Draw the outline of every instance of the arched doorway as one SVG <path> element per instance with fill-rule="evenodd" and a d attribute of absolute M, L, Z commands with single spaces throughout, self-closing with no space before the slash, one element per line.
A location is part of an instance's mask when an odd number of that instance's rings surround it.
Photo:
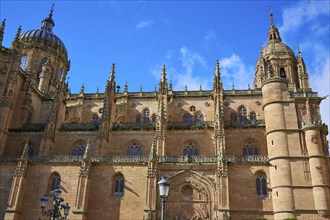
<path fill-rule="evenodd" d="M 168 219 L 179 220 L 203 220 L 212 219 L 213 213 L 213 209 L 212 209 L 214 198 L 215 189 L 210 179 L 206 177 L 201 175 L 198 172 L 186 170 L 188 171 L 181 171 L 167 180 L 170 182 L 170 188 L 169 197 L 167 203 L 166 211 Z"/>

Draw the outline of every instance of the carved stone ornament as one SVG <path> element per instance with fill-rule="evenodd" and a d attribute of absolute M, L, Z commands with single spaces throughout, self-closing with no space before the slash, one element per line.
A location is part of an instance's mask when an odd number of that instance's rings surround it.
<path fill-rule="evenodd" d="M 131 106 L 131 108 L 136 108 L 137 104 L 136 103 L 132 103 Z"/>
<path fill-rule="evenodd" d="M 205 106 L 208 107 L 210 106 L 210 103 L 206 102 L 205 101 Z"/>
<path fill-rule="evenodd" d="M 311 139 L 313 143 L 317 144 L 318 142 L 318 138 L 315 136 L 314 135 Z"/>
<path fill-rule="evenodd" d="M 181 102 L 180 101 L 177 105 L 177 107 L 181 108 L 183 106 Z"/>
<path fill-rule="evenodd" d="M 261 102 L 259 101 L 254 102 L 256 103 L 256 105 L 260 106 L 261 104 Z"/>

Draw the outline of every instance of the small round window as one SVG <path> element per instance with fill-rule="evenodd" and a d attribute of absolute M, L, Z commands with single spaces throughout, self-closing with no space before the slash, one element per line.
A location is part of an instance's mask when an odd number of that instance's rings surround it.
<path fill-rule="evenodd" d="M 196 107 L 195 106 L 191 106 L 190 109 L 191 113 L 192 112 L 196 111 Z"/>

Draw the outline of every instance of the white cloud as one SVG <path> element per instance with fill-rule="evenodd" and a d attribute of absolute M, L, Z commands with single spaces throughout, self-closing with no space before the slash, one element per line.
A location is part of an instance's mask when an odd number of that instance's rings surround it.
<path fill-rule="evenodd" d="M 213 46 L 219 46 L 219 44 L 217 40 L 217 37 L 214 31 L 215 30 L 208 30 L 205 35 L 204 38 L 204 46 L 207 48 L 211 48 Z"/>
<path fill-rule="evenodd" d="M 182 70 L 178 71 L 174 69 L 173 68 L 170 72 L 172 76 L 173 75 L 175 82 L 175 84 L 173 88 L 175 90 L 184 90 L 185 86 L 187 85 L 188 90 L 199 90 L 201 84 L 204 90 L 205 89 L 209 89 L 211 86 L 211 81 L 210 79 L 198 77 L 193 75 L 193 72 L 196 67 L 201 68 L 206 68 L 206 63 L 204 57 L 197 53 L 190 50 L 186 47 L 182 47 L 180 50 L 180 58 L 181 62 Z"/>
<path fill-rule="evenodd" d="M 252 66 L 246 66 L 238 55 L 234 54 L 233 53 L 230 57 L 226 57 L 220 60 L 220 64 L 222 79 L 224 84 L 224 88 L 227 89 L 231 89 L 233 83 L 235 85 L 235 89 L 246 89 L 248 88 L 248 84 L 250 84 L 251 89 L 253 88 L 253 84 L 252 84 L 254 77 L 254 67 Z"/>
<path fill-rule="evenodd" d="M 327 1 L 301 1 L 292 7 L 288 8 L 283 11 L 283 24 L 279 29 L 281 33 L 292 32 L 293 32 L 299 28 L 305 23 L 321 15 L 324 15 L 329 14 L 329 2 Z"/>
<path fill-rule="evenodd" d="M 140 29 L 149 27 L 155 22 L 152 20 L 146 20 L 139 22 L 136 26 L 136 28 Z"/>
<path fill-rule="evenodd" d="M 330 64 L 329 43 L 329 22 L 330 6 L 328 1 L 301 1 L 289 8 L 284 9 L 283 14 L 283 25 L 279 28 L 283 39 L 290 38 L 295 35 L 299 41 L 297 42 L 300 46 L 303 56 L 310 57 L 309 60 L 305 59 L 306 64 L 310 77 L 312 90 L 318 92 L 320 96 L 325 96 L 330 94 L 329 85 Z M 327 124 L 330 125 L 329 112 L 329 97 L 321 102 L 321 113 L 323 121 Z M 297 33 L 301 33 L 298 36 Z"/>

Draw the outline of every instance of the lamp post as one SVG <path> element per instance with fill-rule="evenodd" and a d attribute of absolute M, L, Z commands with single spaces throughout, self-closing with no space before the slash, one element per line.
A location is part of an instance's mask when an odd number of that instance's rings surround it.
<path fill-rule="evenodd" d="M 43 216 L 45 216 L 49 217 L 49 220 L 65 220 L 67 217 L 69 213 L 70 207 L 68 203 L 64 204 L 64 200 L 65 199 L 61 198 L 61 193 L 60 186 L 58 186 L 58 188 L 54 190 L 53 205 L 52 209 L 46 210 L 48 211 L 45 210 L 48 200 L 48 198 L 46 194 L 41 198 L 41 202 L 40 205 L 42 210 L 41 212 Z M 64 218 L 61 213 L 61 209 L 63 209 L 63 210 Z"/>
<path fill-rule="evenodd" d="M 165 220 L 165 198 L 167 198 L 169 193 L 169 187 L 170 185 L 168 181 L 163 177 L 160 178 L 162 178 L 158 183 L 159 191 L 161 199 L 162 205 L 161 216 L 161 220 Z"/>

